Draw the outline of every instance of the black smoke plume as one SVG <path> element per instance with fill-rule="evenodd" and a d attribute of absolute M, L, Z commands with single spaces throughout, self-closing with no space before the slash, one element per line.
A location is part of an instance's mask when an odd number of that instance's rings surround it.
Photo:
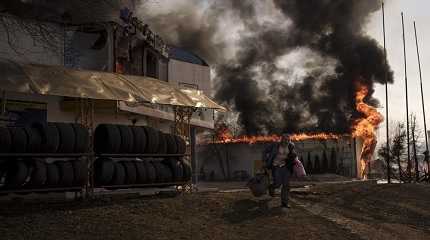
<path fill-rule="evenodd" d="M 202 11 L 194 1 L 185 8 L 180 8 L 161 15 L 153 15 L 148 20 L 160 33 L 174 44 L 184 46 L 209 60 L 216 72 L 216 99 L 231 106 L 238 114 L 243 133 L 252 134 L 290 132 L 316 132 L 325 131 L 343 133 L 348 133 L 354 120 L 362 116 L 355 110 L 355 91 L 358 83 L 368 87 L 370 93 L 365 102 L 374 106 L 378 106 L 378 101 L 372 97 L 375 83 L 393 82 L 393 74 L 390 67 L 385 65 L 384 53 L 379 44 L 364 33 L 363 29 L 372 13 L 380 10 L 381 0 L 282 0 L 250 1 L 212 1 L 210 7 L 205 8 L 204 17 L 198 17 Z M 220 55 L 226 47 L 222 42 L 216 41 L 216 34 L 228 34 L 228 28 L 219 24 L 220 19 L 227 13 L 238 17 L 244 29 L 237 44 L 238 48 L 234 58 L 227 59 Z M 295 51 L 309 52 L 306 56 L 316 59 L 310 64 L 281 66 L 275 63 L 278 59 Z M 281 14 L 272 21 L 258 21 L 261 3 L 274 6 L 274 13 Z M 297 68 L 302 68 L 305 74 L 298 78 L 286 80 L 279 75 L 289 76 Z M 180 37 L 172 38 L 172 32 Z M 387 69 L 389 76 L 384 76 Z"/>
<path fill-rule="evenodd" d="M 141 0 L 140 17 L 172 44 L 189 49 L 207 60 L 215 70 L 216 99 L 221 102 L 230 106 L 238 115 L 238 121 L 245 134 L 256 134 L 290 132 L 317 132 L 324 131 L 344 133 L 349 132 L 353 121 L 361 116 L 355 109 L 355 92 L 357 83 L 364 84 L 371 91 L 366 101 L 376 107 L 379 103 L 372 96 L 375 83 L 393 82 L 393 75 L 390 67 L 384 65 L 384 54 L 377 42 L 366 35 L 363 30 L 371 14 L 381 9 L 381 0 L 245 0 L 241 1 L 221 0 L 173 0 L 157 1 Z M 112 20 L 118 17 L 124 0 L 6 0 L 0 2 L 0 11 L 26 17 L 47 20 L 77 22 L 88 22 Z M 233 49 L 228 43 L 233 34 L 237 37 Z M 281 64 L 277 63 L 283 58 L 300 60 Z M 240 24 L 241 30 L 232 34 L 230 30 Z M 154 12 L 175 4 L 169 11 Z M 234 19 L 226 24 L 225 18 Z M 300 75 L 294 74 L 298 70 L 302 71 Z M 385 69 L 390 73 L 386 78 Z"/>

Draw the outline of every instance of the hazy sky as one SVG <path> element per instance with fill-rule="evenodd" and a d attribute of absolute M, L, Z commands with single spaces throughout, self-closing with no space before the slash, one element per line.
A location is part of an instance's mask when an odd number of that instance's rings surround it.
<path fill-rule="evenodd" d="M 405 21 L 406 49 L 407 53 L 408 71 L 409 113 L 416 113 L 420 125 L 423 126 L 423 122 L 417 58 L 413 25 L 413 21 L 416 20 L 419 41 L 423 75 L 423 82 L 425 101 L 427 104 L 427 116 L 429 116 L 430 93 L 430 47 L 428 43 L 430 40 L 430 32 L 428 29 L 430 22 L 430 13 L 427 12 L 430 7 L 430 1 L 426 0 L 388 0 L 386 3 L 386 21 L 387 51 L 389 62 L 395 74 L 395 83 L 389 86 L 389 114 L 390 120 L 399 121 L 406 121 L 405 98 L 405 85 L 402 35 L 401 16 L 401 12 L 404 11 Z M 368 34 L 383 43 L 382 24 L 382 11 L 374 15 L 368 26 Z M 385 87 L 379 84 L 376 88 L 375 96 L 380 100 L 382 108 L 379 110 L 385 115 Z M 385 121 L 379 131 L 380 143 L 385 137 Z M 430 119 L 427 117 L 429 123 Z"/>

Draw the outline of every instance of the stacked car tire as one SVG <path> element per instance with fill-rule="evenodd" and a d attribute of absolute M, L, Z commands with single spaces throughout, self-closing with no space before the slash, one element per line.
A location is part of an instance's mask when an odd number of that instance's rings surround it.
<path fill-rule="evenodd" d="M 170 158 L 162 160 L 154 159 L 122 159 L 102 158 L 98 158 L 95 163 L 94 167 L 95 173 L 95 185 L 101 187 L 116 187 L 120 188 L 122 187 L 127 188 L 134 185 L 138 186 L 145 184 L 171 184 L 175 183 L 186 182 L 191 179 L 191 169 L 189 164 L 177 158 Z"/>
<path fill-rule="evenodd" d="M 183 138 L 171 134 L 167 134 L 153 128 L 145 126 L 132 126 L 108 124 L 101 124 L 96 128 L 94 138 L 94 149 L 96 153 L 103 154 L 184 154 L 186 151 L 186 143 Z"/>
<path fill-rule="evenodd" d="M 29 159 L 17 159 L 8 162 L 6 166 L 3 166 L 4 171 L 2 176 L 3 182 L 3 188 L 7 190 L 37 189 L 52 188 L 60 188 L 79 187 L 83 186 L 87 183 L 88 179 L 87 162 L 84 160 L 59 160 L 52 162 L 42 159 L 33 158 Z"/>
<path fill-rule="evenodd" d="M 53 159 L 25 157 L 6 157 L 0 160 L 0 181 L 4 188 L 9 190 L 20 189 L 30 189 L 53 188 L 83 186 L 87 183 L 88 178 L 87 161 L 78 159 L 68 158 L 59 158 Z M 63 123 L 36 123 L 30 126 L 18 127 L 0 127 L 0 153 L 11 153 L 17 156 L 21 154 L 39 154 L 41 157 L 44 154 L 81 154 L 89 152 L 89 134 L 86 128 L 79 124 Z"/>
<path fill-rule="evenodd" d="M 36 123 L 29 126 L 19 127 L 0 127 L 0 152 L 16 156 L 12 157 L 0 158 L 0 189 L 10 190 L 56 188 L 83 187 L 88 183 L 88 161 L 82 158 L 75 159 L 80 155 L 92 152 L 90 148 L 90 138 L 88 130 L 83 125 L 67 123 Z M 186 153 L 186 143 L 183 138 L 172 134 L 167 134 L 153 128 L 145 126 L 132 126 L 108 124 L 99 124 L 94 133 L 94 152 L 99 156 L 103 154 L 126 155 L 131 154 L 143 155 L 142 158 L 125 158 L 121 155 L 117 158 L 98 157 L 94 164 L 94 178 L 96 186 L 109 186 L 113 188 L 117 186 L 129 187 L 134 185 L 151 184 L 161 184 L 172 185 L 176 183 L 189 181 L 191 177 L 191 167 L 180 157 Z M 48 154 L 56 158 L 45 158 L 43 154 Z M 145 155 L 150 155 L 155 158 L 144 158 Z M 69 154 L 73 154 L 74 158 Z"/>
<path fill-rule="evenodd" d="M 188 164 L 184 162 L 180 157 L 163 159 L 155 158 L 135 159 L 113 158 L 98 158 L 95 163 L 95 183 L 99 186 L 123 186 L 125 187 L 134 185 L 184 182 L 190 180 L 191 176 L 191 170 Z M 164 155 L 181 155 L 186 153 L 186 143 L 183 138 L 171 134 L 167 134 L 153 128 L 146 126 L 133 126 L 106 124 L 101 124 L 96 128 L 94 138 L 94 149 L 97 154 L 113 154 L 117 155 L 138 154 L 159 155 L 160 157 Z"/>

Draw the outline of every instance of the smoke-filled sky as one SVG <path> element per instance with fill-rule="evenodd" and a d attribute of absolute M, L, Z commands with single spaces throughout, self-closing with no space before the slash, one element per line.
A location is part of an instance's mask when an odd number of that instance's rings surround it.
<path fill-rule="evenodd" d="M 375 12 L 379 11 L 381 1 L 370 0 L 352 1 L 340 0 L 310 1 L 288 0 L 233 1 L 221 0 L 177 0 L 148 3 L 141 10 L 140 14 L 169 42 L 191 50 L 208 60 L 213 67 L 217 100 L 230 105 L 238 114 L 238 121 L 246 134 L 325 131 L 345 133 L 349 131 L 353 120 L 362 117 L 355 109 L 355 90 L 358 84 L 365 85 L 373 94 L 375 83 L 385 83 L 383 51 L 379 43 L 367 34 L 367 27 Z M 378 101 L 370 96 L 365 100 L 374 106 L 378 106 Z M 386 79 L 392 83 L 392 71 L 388 69 L 389 73 Z"/>
<path fill-rule="evenodd" d="M 385 82 L 383 57 L 380 0 L 246 0 L 242 1 L 221 0 L 141 0 L 142 4 L 137 13 L 170 43 L 193 51 L 211 63 L 216 92 L 214 98 L 232 107 L 238 115 L 238 122 L 246 134 L 267 133 L 317 131 L 348 132 L 353 120 L 361 117 L 354 107 L 354 93 L 357 84 L 365 85 L 373 96 L 365 99 L 370 104 L 381 107 L 380 112 L 384 113 L 385 100 L 383 83 Z M 430 36 L 430 32 L 425 30 L 428 17 L 426 10 L 430 5 L 427 0 L 386 0 L 387 42 L 390 75 L 387 79 L 390 83 L 390 112 L 391 120 L 401 121 L 405 119 L 404 104 L 404 83 L 400 12 L 405 11 L 409 79 L 410 111 L 417 114 L 418 119 L 422 122 L 417 65 L 412 24 L 413 19 L 418 21 L 423 66 L 424 86 L 425 92 L 430 86 L 425 80 L 430 74 L 426 67 L 430 62 L 425 44 Z M 117 15 L 117 8 L 112 8 L 112 14 Z M 430 98 L 426 98 L 426 102 L 430 105 Z"/>

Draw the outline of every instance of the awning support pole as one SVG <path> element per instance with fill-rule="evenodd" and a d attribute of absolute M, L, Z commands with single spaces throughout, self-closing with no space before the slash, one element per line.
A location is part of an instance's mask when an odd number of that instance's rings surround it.
<path fill-rule="evenodd" d="M 7 100 L 6 91 L 4 90 L 2 91 L 2 95 L 1 104 L 2 102 L 1 109 L 1 114 L 2 116 L 6 114 L 6 110 Z"/>
<path fill-rule="evenodd" d="M 88 150 L 92 152 L 91 156 L 86 157 L 88 173 L 88 182 L 85 187 L 85 197 L 88 198 L 94 196 L 94 170 L 93 172 L 95 159 L 93 149 L 93 142 L 94 121 L 94 99 L 84 99 L 80 98 L 79 101 L 79 113 L 80 119 L 79 123 L 86 127 L 88 131 L 90 139 L 90 149 Z"/>
<path fill-rule="evenodd" d="M 188 155 L 187 159 L 191 164 L 189 165 L 193 166 L 194 165 L 190 161 L 195 157 L 190 155 L 194 153 L 191 148 L 191 126 L 190 124 L 193 113 L 196 111 L 196 108 L 195 108 L 175 106 L 173 107 L 174 115 L 174 134 L 178 135 L 182 137 L 183 137 L 187 144 L 186 153 Z M 196 189 L 196 185 L 192 185 L 190 190 L 192 191 Z M 193 174 L 197 172 L 196 168 L 191 170 Z M 192 179 L 194 179 L 194 176 L 192 176 Z"/>

